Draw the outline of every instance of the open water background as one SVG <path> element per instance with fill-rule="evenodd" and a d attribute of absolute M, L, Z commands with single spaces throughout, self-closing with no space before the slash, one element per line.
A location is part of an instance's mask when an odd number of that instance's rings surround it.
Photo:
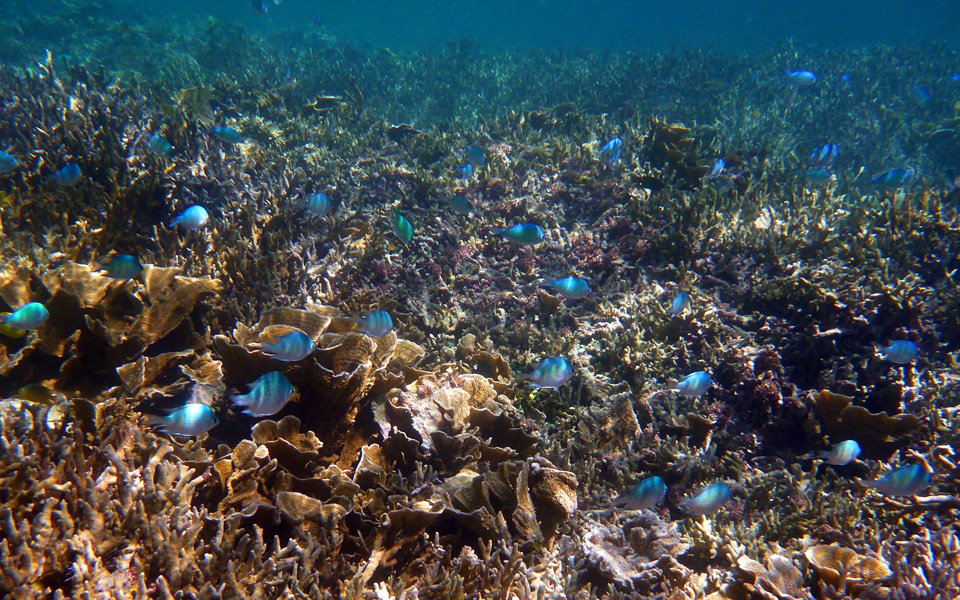
<path fill-rule="evenodd" d="M 729 52 L 760 51 L 792 40 L 799 46 L 812 45 L 840 49 L 881 44 L 894 45 L 941 42 L 960 47 L 960 0 L 893 0 L 855 1 L 685 0 L 663 1 L 616 0 L 348 0 L 283 0 L 278 6 L 267 0 L 269 11 L 266 16 L 255 11 L 248 0 L 103 0 L 104 9 L 131 23 L 150 18 L 180 19 L 211 16 L 226 22 L 239 23 L 260 33 L 318 26 L 337 40 L 398 50 L 434 49 L 454 40 L 471 39 L 486 51 L 538 48 L 574 50 L 666 50 L 692 48 L 709 48 Z M 0 5 L 11 4 L 12 12 L 50 10 L 51 0 L 1 0 Z"/>

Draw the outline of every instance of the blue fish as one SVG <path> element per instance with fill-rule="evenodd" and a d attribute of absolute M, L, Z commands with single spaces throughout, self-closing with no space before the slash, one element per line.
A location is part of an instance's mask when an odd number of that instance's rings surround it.
<path fill-rule="evenodd" d="M 808 163 L 816 167 L 827 167 L 831 166 L 838 156 L 839 152 L 839 145 L 831 143 L 826 143 L 814 150 L 812 154 L 808 158 Z"/>
<path fill-rule="evenodd" d="M 11 314 L 0 316 L 0 323 L 19 330 L 34 330 L 39 328 L 49 317 L 49 313 L 46 307 L 42 303 L 36 302 L 32 302 L 25 305 Z"/>
<path fill-rule="evenodd" d="M 190 231 L 196 230 L 205 226 L 209 220 L 208 212 L 201 206 L 195 205 L 188 208 L 171 222 L 169 226 L 174 227 L 179 225 Z"/>
<path fill-rule="evenodd" d="M 914 343 L 908 340 L 898 340 L 893 342 L 888 346 L 877 346 L 876 350 L 884 360 L 898 364 L 908 364 L 914 360 L 919 354 L 919 349 Z"/>
<path fill-rule="evenodd" d="M 109 262 L 101 263 L 102 268 L 107 272 L 107 276 L 111 278 L 125 280 L 133 279 L 139 276 L 142 272 L 143 268 L 139 260 L 134 256 L 126 254 L 116 254 L 109 258 Z"/>
<path fill-rule="evenodd" d="M 148 147 L 153 153 L 164 158 L 171 158 L 174 153 L 174 147 L 163 137 L 157 134 L 150 135 L 148 142 Z"/>
<path fill-rule="evenodd" d="M 459 174 L 462 179 L 470 179 L 474 175 L 475 171 L 473 165 L 468 163 L 467 165 L 463 167 L 458 169 Z"/>
<path fill-rule="evenodd" d="M 62 187 L 70 187 L 76 185 L 80 180 L 82 176 L 81 170 L 78 164 L 74 163 L 69 163 L 60 169 L 51 176 L 51 180 L 56 184 Z"/>
<path fill-rule="evenodd" d="M 960 87 L 960 74 L 955 74 L 949 78 L 949 82 L 953 85 L 959 87 Z"/>
<path fill-rule="evenodd" d="M 464 196 L 465 195 L 457 194 L 448 199 L 448 203 L 453 211 L 459 214 L 469 214 L 472 209 L 472 205 L 469 199 Z"/>
<path fill-rule="evenodd" d="M 697 371 L 686 376 L 679 382 L 672 384 L 669 389 L 676 390 L 683 396 L 690 397 L 694 397 L 704 394 L 711 386 L 713 381 L 710 375 L 704 371 Z"/>
<path fill-rule="evenodd" d="M 927 106 L 932 100 L 933 96 L 931 92 L 922 86 L 916 85 L 912 85 L 908 90 L 909 95 L 913 101 L 922 106 Z"/>
<path fill-rule="evenodd" d="M 786 76 L 788 82 L 792 85 L 799 87 L 805 87 L 813 85 L 817 82 L 817 77 L 812 71 L 806 70 L 799 70 L 790 72 L 789 69 Z"/>
<path fill-rule="evenodd" d="M 829 451 L 825 451 L 818 453 L 817 457 L 823 459 L 829 464 L 839 466 L 846 465 L 857 459 L 861 452 L 861 448 L 857 442 L 853 440 L 847 440 L 833 446 Z"/>
<path fill-rule="evenodd" d="M 20 165 L 20 161 L 15 157 L 4 151 L 0 151 L 0 174 L 6 174 L 14 170 Z"/>
<path fill-rule="evenodd" d="M 210 430 L 218 424 L 219 420 L 214 410 L 208 405 L 201 403 L 189 403 L 170 411 L 164 415 L 146 415 L 146 421 L 147 425 L 153 426 L 159 431 L 181 436 L 197 436 Z"/>
<path fill-rule="evenodd" d="M 257 349 L 274 359 L 286 362 L 297 362 L 304 359 L 312 353 L 316 346 L 313 340 L 304 332 L 298 330 L 292 331 L 278 338 L 276 342 L 272 343 L 266 342 L 251 344 L 252 348 Z"/>
<path fill-rule="evenodd" d="M 313 194 L 302 204 L 306 209 L 309 212 L 315 215 L 324 215 L 330 212 L 333 206 L 333 203 L 327 194 L 322 192 Z"/>
<path fill-rule="evenodd" d="M 553 357 L 542 360 L 534 371 L 526 374 L 518 375 L 515 379 L 530 381 L 533 386 L 541 388 L 558 388 L 572 377 L 574 373 L 573 369 L 568 360 L 562 357 Z"/>
<path fill-rule="evenodd" d="M 912 496 L 918 494 L 932 482 L 932 474 L 920 465 L 911 465 L 898 468 L 889 472 L 883 477 L 872 482 L 867 482 L 866 487 L 875 489 L 882 494 L 890 496 Z"/>
<path fill-rule="evenodd" d="M 354 321 L 360 325 L 362 332 L 373 337 L 380 338 L 390 333 L 393 329 L 393 321 L 389 312 L 382 310 L 378 310 L 370 313 L 362 317 L 355 318 Z"/>
<path fill-rule="evenodd" d="M 586 297 L 590 292 L 590 288 L 588 282 L 578 277 L 573 276 L 554 280 L 547 280 L 540 284 L 545 287 L 549 287 L 565 298 L 570 299 L 580 299 Z"/>
<path fill-rule="evenodd" d="M 689 515 L 705 515 L 714 513 L 724 506 L 732 498 L 732 492 L 729 486 L 725 483 L 719 482 L 706 487 L 697 496 L 690 498 L 686 498 L 680 502 L 680 506 L 685 509 Z"/>
<path fill-rule="evenodd" d="M 268 13 L 268 6 L 265 0 L 251 0 L 251 4 L 254 10 L 264 15 Z"/>
<path fill-rule="evenodd" d="M 219 140 L 224 143 L 231 144 L 236 144 L 241 142 L 244 140 L 244 136 L 232 127 L 226 126 L 220 126 L 222 127 L 217 127 L 212 130 L 213 135 Z"/>
<path fill-rule="evenodd" d="M 681 292 L 674 298 L 669 312 L 670 312 L 671 317 L 676 317 L 683 313 L 690 304 L 690 295 L 686 292 Z"/>
<path fill-rule="evenodd" d="M 271 416 L 279 412 L 296 395 L 297 391 L 284 374 L 278 371 L 271 371 L 261 376 L 251 384 L 249 393 L 242 395 L 237 394 L 230 397 L 233 404 L 238 407 L 243 407 L 243 414 L 255 417 Z"/>
<path fill-rule="evenodd" d="M 816 184 L 821 184 L 829 182 L 834 177 L 831 171 L 825 168 L 817 168 L 813 169 L 809 169 L 803 173 L 806 181 Z"/>
<path fill-rule="evenodd" d="M 545 233 L 541 227 L 535 224 L 528 223 L 513 226 L 507 229 L 497 228 L 493 228 L 492 231 L 497 234 L 502 236 L 510 242 L 519 245 L 533 245 L 542 242 L 545 237 Z"/>
<path fill-rule="evenodd" d="M 402 242 L 407 243 L 412 242 L 414 235 L 414 229 L 409 220 L 398 211 L 397 210 L 394 214 L 391 225 L 393 231 Z"/>
<path fill-rule="evenodd" d="M 465 154 L 468 164 L 472 165 L 476 168 L 482 167 L 485 163 L 485 154 L 482 148 L 474 145 L 466 147 Z"/>
<path fill-rule="evenodd" d="M 620 137 L 615 137 L 602 147 L 598 155 L 600 159 L 605 160 L 609 166 L 613 166 L 618 163 L 621 157 L 624 143 Z"/>
<path fill-rule="evenodd" d="M 710 171 L 705 175 L 705 179 L 710 180 L 720 177 L 723 173 L 725 168 L 725 160 L 721 158 L 716 160 L 712 166 Z"/>
<path fill-rule="evenodd" d="M 620 496 L 611 505 L 629 510 L 639 510 L 650 509 L 657 505 L 665 498 L 667 491 L 667 487 L 663 479 L 658 476 L 652 476 L 641 481 L 628 492 Z"/>
<path fill-rule="evenodd" d="M 911 182 L 915 175 L 914 169 L 910 168 L 894 168 L 879 175 L 871 179 L 870 183 L 879 187 L 884 187 L 893 188 L 905 186 Z"/>

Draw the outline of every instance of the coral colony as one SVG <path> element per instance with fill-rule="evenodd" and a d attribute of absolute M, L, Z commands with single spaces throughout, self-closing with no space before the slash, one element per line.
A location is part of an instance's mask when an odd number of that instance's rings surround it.
<path fill-rule="evenodd" d="M 367 54 L 328 41 L 306 54 L 213 22 L 162 35 L 150 28 L 100 28 L 103 67 L 51 55 L 28 69 L 0 66 L 0 447 L 0 595 L 10 598 L 391 598 L 946 599 L 960 596 L 958 361 L 960 345 L 959 222 L 956 192 L 945 172 L 960 153 L 959 111 L 944 98 L 957 53 L 883 49 L 838 54 L 790 50 L 749 59 L 703 52 L 688 60 L 622 55 L 471 54 L 469 67 L 445 52 Z M 31 38 L 7 35 L 7 64 L 24 64 Z M 933 98 L 910 103 L 904 83 L 927 77 Z M 705 85 L 703 73 L 721 73 L 725 83 Z"/>

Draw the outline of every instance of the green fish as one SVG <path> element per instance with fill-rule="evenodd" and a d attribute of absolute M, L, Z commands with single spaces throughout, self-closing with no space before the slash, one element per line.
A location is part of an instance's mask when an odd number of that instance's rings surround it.
<path fill-rule="evenodd" d="M 462 215 L 469 214 L 472 209 L 472 205 L 469 199 L 461 194 L 457 194 L 448 199 L 448 203 L 451 209 L 455 212 Z"/>
<path fill-rule="evenodd" d="M 397 210 L 394 214 L 392 225 L 392 230 L 402 242 L 408 243 L 413 240 L 414 232 L 412 224 Z"/>
<path fill-rule="evenodd" d="M 29 402 L 41 404 L 51 404 L 56 396 L 55 392 L 47 386 L 41 383 L 36 383 L 21 387 L 18 391 L 19 397 Z"/>
<path fill-rule="evenodd" d="M 26 330 L 16 328 L 5 323 L 0 322 L 0 334 L 8 337 L 17 338 L 23 338 L 26 334 Z M 0 321 L 4 318 L 12 314 L 7 312 L 0 312 Z"/>

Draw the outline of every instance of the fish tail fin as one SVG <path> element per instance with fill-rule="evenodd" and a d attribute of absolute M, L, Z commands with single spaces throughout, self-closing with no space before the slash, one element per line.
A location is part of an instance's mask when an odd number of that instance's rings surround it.
<path fill-rule="evenodd" d="M 491 231 L 496 234 L 501 235 L 505 232 L 505 229 L 496 227 L 491 227 Z"/>
<path fill-rule="evenodd" d="M 818 451 L 814 453 L 815 458 L 820 459 L 826 459 L 830 457 L 830 451 L 826 450 L 822 451 Z"/>
<path fill-rule="evenodd" d="M 144 414 L 145 424 L 152 427 L 162 430 L 167 423 L 167 421 L 165 417 L 155 414 L 148 413 Z"/>
<path fill-rule="evenodd" d="M 259 342 L 250 344 L 249 345 L 250 348 L 258 351 L 269 356 L 276 354 L 274 345 L 268 342 Z"/>
<path fill-rule="evenodd" d="M 515 380 L 522 381 L 530 381 L 532 377 L 532 374 L 520 374 L 515 376 Z"/>
<path fill-rule="evenodd" d="M 624 508 L 628 503 L 628 499 L 624 496 L 619 496 L 607 504 L 606 507 L 611 509 L 620 508 Z"/>
<path fill-rule="evenodd" d="M 249 402 L 249 395 L 245 394 L 232 394 L 229 398 L 231 402 L 234 406 L 247 406 Z"/>

